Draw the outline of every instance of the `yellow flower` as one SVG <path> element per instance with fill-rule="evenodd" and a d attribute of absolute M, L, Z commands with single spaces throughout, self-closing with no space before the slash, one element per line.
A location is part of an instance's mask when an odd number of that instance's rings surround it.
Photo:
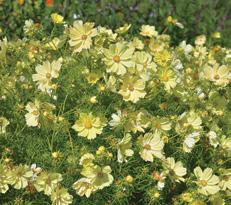
<path fill-rule="evenodd" d="M 161 133 L 165 131 L 171 130 L 171 121 L 170 123 L 168 119 L 155 117 L 152 119 L 151 120 L 151 130 L 152 128 L 153 132 L 157 132 Z"/>
<path fill-rule="evenodd" d="M 227 169 L 222 175 L 221 181 L 220 181 L 219 185 L 221 189 L 225 191 L 226 190 L 228 189 L 231 190 L 231 169 Z"/>
<path fill-rule="evenodd" d="M 196 45 L 201 46 L 205 44 L 206 40 L 206 36 L 204 35 L 199 35 L 201 36 L 197 36 L 195 42 Z"/>
<path fill-rule="evenodd" d="M 68 192 L 66 188 L 60 187 L 56 187 L 56 189 L 52 190 L 51 197 L 52 205 L 67 205 L 72 203 L 73 198 Z"/>
<path fill-rule="evenodd" d="M 200 167 L 196 167 L 194 170 L 194 173 L 197 178 L 197 180 L 196 182 L 198 186 L 199 187 L 198 192 L 205 195 L 214 194 L 218 192 L 219 192 L 220 189 L 218 183 L 219 183 L 219 179 L 218 176 L 214 175 L 213 174 L 213 170 L 210 168 L 206 168 L 203 172 L 202 169 Z"/>
<path fill-rule="evenodd" d="M 146 94 L 145 89 L 145 81 L 141 80 L 143 79 L 138 79 L 132 76 L 125 76 L 123 80 L 122 84 L 118 93 L 122 95 L 124 101 L 131 101 L 134 103 L 136 103 L 140 98 L 144 98 Z"/>
<path fill-rule="evenodd" d="M 187 169 L 183 167 L 183 165 L 181 161 L 175 162 L 175 159 L 171 157 L 168 157 L 166 160 L 166 164 L 168 171 L 168 172 L 171 178 L 172 177 L 176 182 L 180 182 L 180 181 L 184 182 L 186 180 L 182 177 L 187 174 Z"/>
<path fill-rule="evenodd" d="M 129 43 L 129 47 L 132 47 L 136 49 L 141 50 L 144 48 L 144 44 L 143 43 L 139 38 L 135 37 L 132 42 Z"/>
<path fill-rule="evenodd" d="M 152 50 L 153 49 L 154 49 L 154 54 L 153 52 L 152 54 L 154 55 L 154 62 L 163 67 L 167 66 L 171 59 L 171 55 L 170 52 L 165 49 L 164 50 L 156 51 L 156 49 L 162 49 L 161 47 L 161 43 L 159 46 L 158 44 L 156 45 L 154 46 L 153 44 L 153 42 L 150 46 L 152 45 Z M 153 48 L 153 47 L 153 46 L 155 47 Z M 158 48 L 155 48 L 156 47 Z"/>
<path fill-rule="evenodd" d="M 230 69 L 225 65 L 220 66 L 217 64 L 216 64 L 212 67 L 207 65 L 204 69 L 202 75 L 202 77 L 208 80 L 213 82 L 216 85 L 221 86 L 225 86 L 231 82 L 231 80 Z"/>
<path fill-rule="evenodd" d="M 43 191 L 46 195 L 51 195 L 53 189 L 55 189 L 57 187 L 58 183 L 62 181 L 62 177 L 61 174 L 57 173 L 52 173 L 42 172 L 36 179 L 36 183 L 34 185 L 37 191 L 39 192 Z"/>
<path fill-rule="evenodd" d="M 115 44 L 111 44 L 109 47 L 109 49 L 104 49 L 104 56 L 103 60 L 108 67 L 107 70 L 107 72 L 117 73 L 115 74 L 119 75 L 123 75 L 127 72 L 127 68 L 132 67 L 134 66 L 134 62 L 132 61 L 132 57 L 134 50 L 134 48 L 129 48 L 125 43 L 119 42 Z"/>
<path fill-rule="evenodd" d="M 32 178 L 33 174 L 33 173 L 27 165 L 20 165 L 15 167 L 14 168 L 14 169 L 8 172 L 7 175 L 8 180 L 9 184 L 11 184 L 15 189 L 19 189 L 24 188 L 28 185 L 28 181 Z"/>
<path fill-rule="evenodd" d="M 170 92 L 171 89 L 175 88 L 175 87 L 177 84 L 177 78 L 175 74 L 172 70 L 168 69 L 163 69 L 165 70 L 161 70 L 159 74 L 159 78 L 162 83 L 164 84 L 165 88 L 166 91 Z"/>
<path fill-rule="evenodd" d="M 90 183 L 98 189 L 102 189 L 111 185 L 114 179 L 112 175 L 111 174 L 111 170 L 110 166 L 101 167 L 97 165 L 93 165 L 95 166 L 90 166 L 84 167 L 83 172 L 82 170 L 81 174 L 89 179 L 90 179 Z"/>
<path fill-rule="evenodd" d="M 35 103 L 30 102 L 26 105 L 26 109 L 28 112 L 25 116 L 26 120 L 26 124 L 30 127 L 35 127 L 39 125 L 39 121 L 40 111 L 39 112 L 40 107 L 39 103 L 36 99 L 35 102 Z"/>
<path fill-rule="evenodd" d="M 219 39 L 221 38 L 221 33 L 219 32 L 215 32 L 213 33 L 212 34 L 212 38 Z"/>
<path fill-rule="evenodd" d="M 95 191 L 96 191 L 96 189 L 94 185 L 92 184 L 90 179 L 86 178 L 82 178 L 78 180 L 73 184 L 73 188 L 79 196 L 84 196 L 84 195 L 88 198 L 89 198 L 91 194 Z"/>
<path fill-rule="evenodd" d="M 140 35 L 150 37 L 157 36 L 158 34 L 158 32 L 156 31 L 154 26 L 146 25 L 142 25 L 140 33 Z"/>
<path fill-rule="evenodd" d="M 134 153 L 132 149 L 131 150 L 132 145 L 131 138 L 130 134 L 126 134 L 122 140 L 118 143 L 117 148 L 118 149 L 117 154 L 117 160 L 119 163 L 126 162 L 127 162 L 126 156 L 127 157 L 129 157 L 133 155 Z"/>
<path fill-rule="evenodd" d="M 0 117 L 0 134 L 2 134 L 6 133 L 6 127 L 10 124 L 8 120 L 4 117 Z"/>
<path fill-rule="evenodd" d="M 89 153 L 87 153 L 83 155 L 80 159 L 80 160 L 79 164 L 85 166 L 91 165 L 94 163 L 92 163 L 95 158 L 93 154 Z"/>
<path fill-rule="evenodd" d="M 46 92 L 49 94 L 51 93 L 52 87 L 52 79 L 54 78 L 58 78 L 59 76 L 59 72 L 61 68 L 61 64 L 59 60 L 56 60 L 51 63 L 48 61 L 45 62 L 41 65 L 37 65 L 35 69 L 37 73 L 32 75 L 32 77 L 33 81 L 37 81 L 38 89 L 39 89 L 44 92 Z"/>
<path fill-rule="evenodd" d="M 146 133 L 145 135 L 139 138 L 139 142 L 141 146 L 141 150 L 139 153 L 142 159 L 143 159 L 146 161 L 148 161 L 153 162 L 154 158 L 154 156 L 158 158 L 163 158 L 163 151 L 164 143 L 161 139 L 159 134 L 157 133 Z"/>
<path fill-rule="evenodd" d="M 88 113 L 81 113 L 80 116 L 79 121 L 78 119 L 72 127 L 77 133 L 78 131 L 78 135 L 83 137 L 87 137 L 87 139 L 95 139 L 97 134 L 101 134 L 104 126 L 105 126 L 105 123 L 101 121 L 102 120 L 98 117 L 95 117 L 91 114 L 93 113 L 86 114 Z"/>
<path fill-rule="evenodd" d="M 52 13 L 51 16 L 53 23 L 58 24 L 59 24 L 63 23 L 63 18 L 64 20 L 63 16 L 60 15 L 56 13 Z"/>
<path fill-rule="evenodd" d="M 80 52 L 84 49 L 89 49 L 92 44 L 92 37 L 96 36 L 97 34 L 97 29 L 94 28 L 94 23 L 86 22 L 84 25 L 82 21 L 76 21 L 73 23 L 73 27 L 70 28 L 70 35 L 69 33 L 70 38 L 69 42 L 70 46 L 74 47 L 74 52 Z"/>
<path fill-rule="evenodd" d="M 141 78 L 147 81 L 148 80 L 150 79 L 151 75 L 152 74 L 156 72 L 156 68 L 157 66 L 152 60 L 152 56 L 148 53 L 143 51 L 139 51 L 134 53 L 134 60 L 136 64 L 136 68 Z"/>

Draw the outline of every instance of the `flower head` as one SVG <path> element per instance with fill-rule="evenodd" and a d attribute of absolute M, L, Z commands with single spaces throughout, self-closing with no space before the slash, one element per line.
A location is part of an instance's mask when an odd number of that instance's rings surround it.
<path fill-rule="evenodd" d="M 0 174 L 1 172 L 0 177 L 0 193 L 1 193 L 3 194 L 7 192 L 9 188 L 8 184 L 7 175 L 8 170 L 7 169 L 4 165 L 0 164 Z"/>
<path fill-rule="evenodd" d="M 97 30 L 98 29 L 94 28 L 94 23 L 86 22 L 88 23 L 83 24 L 83 22 L 79 20 L 80 21 L 76 21 L 73 23 L 73 27 L 70 28 L 70 35 L 69 33 L 70 38 L 69 43 L 71 47 L 74 47 L 74 52 L 80 52 L 84 49 L 88 49 L 91 47 L 92 43 L 92 37 L 96 36 L 97 34 Z"/>
<path fill-rule="evenodd" d="M 88 198 L 89 198 L 91 194 L 95 191 L 96 191 L 96 189 L 94 185 L 92 184 L 90 179 L 86 178 L 82 178 L 80 179 L 73 184 L 73 189 L 75 189 L 76 193 L 80 196 L 84 196 L 84 195 Z"/>
<path fill-rule="evenodd" d="M 26 120 L 26 124 L 30 127 L 30 126 L 35 127 L 39 125 L 40 107 L 39 103 L 36 99 L 35 102 L 35 103 L 30 102 L 26 105 L 26 109 L 28 112 L 25 116 Z"/>
<path fill-rule="evenodd" d="M 140 33 L 140 35 L 150 37 L 157 36 L 158 34 L 158 32 L 156 31 L 154 26 L 146 25 L 142 25 Z"/>
<path fill-rule="evenodd" d="M 87 137 L 87 139 L 95 139 L 97 134 L 101 134 L 104 126 L 105 126 L 105 124 L 99 117 L 95 117 L 91 114 L 93 113 L 86 114 L 88 113 L 81 113 L 79 118 L 72 127 L 77 133 L 78 131 L 78 135 L 83 137 Z"/>
<path fill-rule="evenodd" d="M 68 192 L 66 188 L 61 187 L 57 186 L 59 187 L 56 187 L 56 189 L 52 190 L 51 197 L 52 205 L 67 205 L 72 203 L 73 198 Z"/>
<path fill-rule="evenodd" d="M 111 44 L 109 47 L 109 49 L 105 49 L 104 52 L 103 51 L 105 58 L 104 56 L 103 60 L 107 66 L 108 66 L 107 71 L 108 72 L 116 73 L 118 75 L 123 75 L 127 72 L 127 68 L 134 66 L 134 62 L 132 60 L 132 56 L 134 52 L 134 48 L 129 48 L 125 43 L 119 42 L 115 44 Z"/>
<path fill-rule="evenodd" d="M 158 158 L 164 158 L 163 153 L 164 142 L 161 139 L 159 134 L 157 133 L 146 133 L 145 135 L 139 138 L 139 141 L 141 146 L 141 150 L 139 153 L 142 159 L 143 159 L 146 161 L 148 161 L 153 162 L 154 158 L 154 156 Z"/>
<path fill-rule="evenodd" d="M 132 149 L 131 150 L 132 145 L 131 140 L 131 136 L 128 134 L 126 134 L 122 140 L 118 143 L 117 148 L 118 146 L 117 156 L 117 160 L 120 164 L 121 163 L 125 161 L 126 163 L 126 157 L 129 157 L 133 155 L 134 153 Z"/>
<path fill-rule="evenodd" d="M 63 16 L 60 15 L 56 13 L 52 13 L 51 16 L 53 23 L 58 24 L 59 24 L 63 23 L 63 18 L 64 20 Z"/>
<path fill-rule="evenodd" d="M 42 65 L 37 65 L 35 69 L 37 73 L 32 75 L 33 81 L 36 81 L 39 89 L 44 92 L 47 92 L 49 95 L 51 91 L 53 83 L 52 84 L 52 79 L 57 78 L 58 78 L 60 69 L 61 69 L 61 64 L 59 60 L 56 60 L 51 63 L 48 61 L 44 62 Z"/>
<path fill-rule="evenodd" d="M 6 133 L 6 127 L 10 124 L 8 120 L 4 117 L 0 117 L 0 134 L 2 134 Z"/>
<path fill-rule="evenodd" d="M 198 190 L 200 194 L 201 193 L 205 195 L 213 194 L 217 193 L 220 189 L 218 183 L 219 183 L 219 179 L 218 176 L 214 175 L 213 174 L 213 170 L 210 168 L 206 168 L 203 172 L 202 169 L 200 167 L 196 167 L 194 170 L 194 173 L 197 178 L 197 180 L 196 182 L 199 188 Z"/>

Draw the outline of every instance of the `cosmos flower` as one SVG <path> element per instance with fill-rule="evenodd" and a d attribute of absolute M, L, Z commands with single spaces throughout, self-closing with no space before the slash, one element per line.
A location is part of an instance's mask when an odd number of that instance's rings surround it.
<path fill-rule="evenodd" d="M 33 174 L 33 173 L 27 165 L 21 165 L 14 167 L 14 169 L 10 170 L 7 174 L 9 184 L 11 184 L 15 189 L 19 189 L 24 188 L 28 185 L 28 181 L 32 178 Z"/>
<path fill-rule="evenodd" d="M 73 184 L 73 188 L 79 196 L 84 196 L 84 195 L 88 198 L 89 198 L 91 194 L 95 191 L 96 191 L 96 189 L 92 184 L 90 179 L 86 178 L 82 178 L 78 180 Z"/>
<path fill-rule="evenodd" d="M 183 165 L 181 161 L 175 162 L 175 159 L 172 157 L 168 157 L 165 162 L 166 164 L 166 166 L 168 170 L 168 172 L 171 178 L 173 178 L 176 182 L 180 182 L 180 181 L 184 182 L 186 180 L 182 177 L 185 176 L 187 173 L 187 169 L 183 167 Z"/>
<path fill-rule="evenodd" d="M 9 188 L 8 184 L 7 175 L 8 170 L 7 169 L 4 165 L 0 164 L 0 174 L 1 172 L 0 177 L 0 193 L 1 193 L 3 194 L 7 192 Z"/>
<path fill-rule="evenodd" d="M 90 183 L 96 187 L 98 189 L 102 189 L 111 185 L 114 179 L 112 175 L 111 174 L 111 170 L 110 166 L 101 167 L 97 165 L 93 165 L 95 166 L 90 166 L 84 167 L 83 172 L 82 170 L 81 174 L 89 179 L 90 179 Z"/>
<path fill-rule="evenodd" d="M 98 29 L 94 28 L 94 23 L 86 22 L 84 25 L 83 22 L 80 20 L 73 22 L 73 27 L 70 27 L 69 32 L 70 30 L 69 36 L 70 38 L 69 43 L 71 47 L 74 47 L 74 52 L 80 52 L 84 49 L 88 49 L 91 47 L 92 43 L 92 38 L 96 36 L 97 34 L 97 30 Z"/>
<path fill-rule="evenodd" d="M 194 170 L 194 173 L 197 178 L 197 180 L 196 182 L 198 186 L 198 192 L 205 195 L 215 194 L 215 193 L 219 192 L 220 188 L 219 187 L 219 180 L 218 176 L 214 175 L 213 174 L 213 170 L 210 168 L 206 168 L 203 172 L 202 169 L 200 167 L 196 167 Z"/>
<path fill-rule="evenodd" d="M 28 112 L 25 116 L 26 120 L 26 124 L 30 127 L 30 126 L 35 127 L 39 125 L 40 107 L 40 105 L 38 101 L 36 100 L 35 99 L 35 103 L 30 102 L 26 105 L 26 109 Z"/>
<path fill-rule="evenodd" d="M 140 137 L 139 140 L 139 144 L 141 145 L 141 149 L 139 153 L 142 159 L 146 161 L 153 162 L 154 158 L 155 157 L 160 158 L 164 158 L 163 151 L 164 143 L 161 139 L 159 134 L 157 133 L 146 133 L 145 135 Z"/>
<path fill-rule="evenodd" d="M 122 95 L 124 101 L 130 101 L 134 103 L 136 103 L 140 98 L 144 98 L 146 94 L 145 89 L 145 81 L 141 80 L 143 79 L 138 79 L 132 76 L 125 76 L 123 79 L 123 80 L 122 84 L 118 93 Z"/>
<path fill-rule="evenodd" d="M 52 205 L 67 205 L 72 203 L 73 198 L 68 192 L 66 188 L 61 187 L 57 186 L 59 187 L 56 187 L 56 189 L 52 190 L 51 197 Z"/>
<path fill-rule="evenodd" d="M 142 25 L 140 33 L 140 35 L 150 37 L 157 36 L 158 34 L 159 33 L 155 30 L 155 26 L 146 25 Z"/>
<path fill-rule="evenodd" d="M 126 134 L 122 140 L 118 143 L 117 148 L 117 161 L 120 163 L 125 162 L 127 161 L 126 157 L 129 157 L 133 155 L 134 153 L 132 149 L 130 148 L 132 147 L 131 136 L 128 134 Z"/>
<path fill-rule="evenodd" d="M 95 139 L 97 135 L 102 133 L 103 128 L 105 125 L 105 124 L 99 117 L 95 117 L 91 114 L 93 113 L 86 114 L 88 113 L 81 113 L 79 118 L 72 127 L 78 134 L 79 136 L 86 137 L 86 138 L 92 140 L 90 139 Z"/>
<path fill-rule="evenodd" d="M 48 61 L 47 61 L 40 65 L 37 65 L 35 69 L 37 73 L 32 75 L 33 82 L 34 81 L 36 81 L 38 86 L 38 89 L 49 94 L 50 94 L 52 88 L 53 82 L 52 84 L 52 79 L 60 77 L 59 76 L 59 72 L 62 66 L 59 60 L 56 60 L 51 63 Z"/>
<path fill-rule="evenodd" d="M 134 48 L 129 48 L 125 43 L 119 42 L 115 44 L 111 44 L 109 47 L 109 49 L 104 49 L 104 51 L 103 53 L 105 57 L 103 59 L 104 62 L 107 66 L 107 72 L 111 73 L 115 73 L 118 75 L 123 75 L 127 72 L 127 68 L 132 67 L 134 66 L 134 62 L 132 60 L 132 56 L 134 52 Z"/>

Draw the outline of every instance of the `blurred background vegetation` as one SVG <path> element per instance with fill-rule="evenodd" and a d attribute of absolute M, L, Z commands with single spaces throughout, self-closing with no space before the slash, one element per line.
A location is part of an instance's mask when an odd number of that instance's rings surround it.
<path fill-rule="evenodd" d="M 107 26 L 114 29 L 126 23 L 131 23 L 132 27 L 131 32 L 138 32 L 139 25 L 146 24 L 155 25 L 157 30 L 160 32 L 164 30 L 166 26 L 166 18 L 170 15 L 177 19 L 183 24 L 185 28 L 181 29 L 173 26 L 168 29 L 167 33 L 171 35 L 173 44 L 176 44 L 185 39 L 189 42 L 193 42 L 196 35 L 205 34 L 209 37 L 216 31 L 221 32 L 221 39 L 218 41 L 224 46 L 231 47 L 231 40 L 230 36 L 231 32 L 231 0 L 0 0 L 0 26 L 1 30 L 0 35 L 1 38 L 5 36 L 10 39 L 20 37 L 22 37 L 23 32 L 22 31 L 25 20 L 30 19 L 37 23 L 42 23 L 47 28 L 51 27 L 50 14 L 56 12 L 64 16 L 67 23 L 71 23 L 76 19 L 82 19 L 86 21 L 94 21 L 98 25 Z"/>

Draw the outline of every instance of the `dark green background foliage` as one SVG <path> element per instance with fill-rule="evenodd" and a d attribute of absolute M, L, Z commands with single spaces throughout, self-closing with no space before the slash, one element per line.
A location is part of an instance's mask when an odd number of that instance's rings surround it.
<path fill-rule="evenodd" d="M 137 32 L 140 25 L 145 24 L 155 25 L 158 31 L 163 31 L 166 26 L 166 17 L 170 15 L 178 19 L 186 27 L 182 30 L 173 26 L 166 32 L 172 36 L 172 42 L 176 44 L 185 39 L 192 43 L 195 36 L 201 34 L 205 34 L 209 36 L 215 31 L 221 32 L 222 37 L 219 41 L 225 46 L 231 47 L 231 40 L 230 36 L 231 32 L 231 0 L 53 0 L 53 6 L 49 7 L 45 4 L 45 0 L 25 0 L 24 4 L 20 5 L 18 0 L 0 0 L 0 26 L 2 29 L 1 37 L 6 36 L 10 38 L 22 37 L 22 29 L 25 20 L 30 18 L 37 22 L 41 22 L 48 28 L 51 23 L 49 16 L 53 12 L 57 12 L 65 17 L 65 20 L 70 23 L 74 20 L 72 15 L 76 14 L 78 18 L 88 21 L 94 21 L 98 25 L 106 25 L 111 28 L 116 28 L 127 22 L 133 25 L 131 32 Z"/>

